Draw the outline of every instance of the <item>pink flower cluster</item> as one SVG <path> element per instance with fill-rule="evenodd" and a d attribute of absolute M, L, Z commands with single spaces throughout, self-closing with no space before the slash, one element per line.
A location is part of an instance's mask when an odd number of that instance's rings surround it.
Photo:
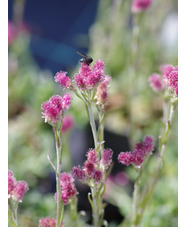
<path fill-rule="evenodd" d="M 20 202 L 21 202 L 24 195 L 29 189 L 27 183 L 24 181 L 16 181 L 16 180 L 13 173 L 10 171 L 8 171 L 8 198 L 13 198 L 11 199 L 18 200 Z"/>
<path fill-rule="evenodd" d="M 92 179 L 97 183 L 101 182 L 103 178 L 103 174 L 105 170 L 109 167 L 112 161 L 112 151 L 109 149 L 105 149 L 102 154 L 101 160 L 100 162 L 94 149 L 90 149 L 87 153 L 87 159 L 84 164 L 84 166 L 82 169 L 80 166 L 74 167 L 73 168 L 72 172 L 74 176 L 75 177 L 84 183 L 87 183 Z"/>
<path fill-rule="evenodd" d="M 63 202 L 65 205 L 68 204 L 70 198 L 71 198 L 77 194 L 77 191 L 73 182 L 74 182 L 74 179 L 70 173 L 67 173 L 65 172 L 61 174 L 60 179 L 60 183 L 62 191 L 62 195 L 61 198 Z"/>
<path fill-rule="evenodd" d="M 101 82 L 97 88 L 96 98 L 99 104 L 106 104 L 108 99 L 108 87 L 111 80 L 111 77 L 109 76 L 105 76 L 104 80 Z"/>
<path fill-rule="evenodd" d="M 173 67 L 172 65 L 166 64 L 162 66 L 161 65 L 161 70 L 163 78 L 167 83 L 170 88 L 174 91 L 177 96 L 178 94 L 178 67 Z"/>
<path fill-rule="evenodd" d="M 73 116 L 69 115 L 66 115 L 63 120 L 62 132 L 64 133 L 73 128 L 74 126 L 74 120 Z"/>
<path fill-rule="evenodd" d="M 42 114 L 43 114 L 42 118 L 45 118 L 45 122 L 51 122 L 55 123 L 60 120 L 63 112 L 64 111 L 68 110 L 70 106 L 71 95 L 67 93 L 62 97 L 58 95 L 56 95 L 52 96 L 49 100 L 45 102 L 41 105 L 41 109 L 43 110 Z"/>
<path fill-rule="evenodd" d="M 97 60 L 92 69 L 91 66 L 84 63 L 81 63 L 80 70 L 79 68 L 79 73 L 75 74 L 74 79 L 78 88 L 81 89 L 92 89 L 98 85 L 98 84 L 104 80 L 104 64 L 101 60 Z"/>
<path fill-rule="evenodd" d="M 132 12 L 137 13 L 148 9 L 150 6 L 152 2 L 152 0 L 133 0 L 132 5 Z"/>
<path fill-rule="evenodd" d="M 67 72 L 59 71 L 61 72 L 57 72 L 54 78 L 56 82 L 59 82 L 61 86 L 71 89 L 73 88 L 73 85 L 71 80 L 67 75 L 66 76 Z"/>
<path fill-rule="evenodd" d="M 150 76 L 149 78 L 150 86 L 155 92 L 159 92 L 166 89 L 168 85 L 168 87 L 170 87 L 173 92 L 175 92 L 176 95 L 178 95 L 178 67 L 173 67 L 172 65 L 166 64 L 162 66 L 161 67 L 161 72 L 162 76 L 159 76 L 161 75 L 155 73 Z"/>
<path fill-rule="evenodd" d="M 45 218 L 41 218 L 39 221 L 39 227 L 56 227 L 56 220 L 54 218 L 46 217 Z M 63 225 L 60 226 L 63 227 Z"/>
<path fill-rule="evenodd" d="M 146 136 L 143 141 L 136 144 L 134 149 L 132 153 L 127 151 L 128 152 L 121 152 L 118 156 L 118 161 L 123 164 L 127 166 L 130 166 L 128 165 L 132 164 L 136 167 L 140 167 L 144 160 L 147 155 L 148 154 L 152 153 L 152 152 L 154 149 L 154 141 L 153 137 L 149 136 Z"/>

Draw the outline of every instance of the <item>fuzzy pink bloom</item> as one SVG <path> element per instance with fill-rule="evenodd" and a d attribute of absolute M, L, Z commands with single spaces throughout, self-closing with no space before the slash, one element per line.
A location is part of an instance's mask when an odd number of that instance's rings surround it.
<path fill-rule="evenodd" d="M 73 128 L 74 126 L 74 120 L 73 116 L 69 115 L 66 115 L 63 120 L 62 132 L 64 133 Z"/>
<path fill-rule="evenodd" d="M 10 195 L 10 194 L 13 190 L 14 189 L 16 184 L 16 180 L 13 173 L 10 171 L 8 171 L 8 195 Z"/>
<path fill-rule="evenodd" d="M 154 149 L 154 140 L 152 136 L 146 136 L 143 141 L 146 153 L 151 153 Z"/>
<path fill-rule="evenodd" d="M 175 91 L 176 95 L 178 95 L 178 67 L 173 67 L 172 65 L 166 64 L 162 66 L 161 67 L 162 75 L 164 79 L 167 83 L 170 88 L 174 91 Z"/>
<path fill-rule="evenodd" d="M 73 167 L 72 174 L 73 172 L 74 177 L 81 181 L 85 181 L 86 179 L 86 173 L 83 169 L 82 170 L 80 166 L 76 166 L 78 167 Z"/>
<path fill-rule="evenodd" d="M 91 162 L 87 160 L 84 164 L 84 166 L 85 170 L 88 175 L 92 175 L 93 174 L 95 170 L 95 166 L 94 163 Z"/>
<path fill-rule="evenodd" d="M 153 91 L 158 92 L 159 92 L 163 89 L 164 85 L 163 87 L 163 82 L 161 76 L 159 74 L 153 73 L 155 74 L 152 74 L 149 78 L 150 87 L 151 87 Z"/>
<path fill-rule="evenodd" d="M 103 104 L 107 103 L 108 97 L 108 87 L 111 80 L 111 77 L 109 76 L 105 76 L 104 81 L 100 83 L 97 89 L 96 98 L 99 104 Z"/>
<path fill-rule="evenodd" d="M 49 100 L 45 102 L 41 105 L 41 109 L 43 110 L 42 114 L 43 114 L 42 118 L 45 118 L 45 122 L 51 122 L 55 123 L 60 120 L 61 120 L 61 116 L 63 111 L 68 110 L 70 106 L 71 95 L 67 93 L 65 93 L 63 97 L 56 95 L 52 96 Z"/>
<path fill-rule="evenodd" d="M 65 93 L 62 99 L 63 99 L 62 104 L 63 102 L 63 108 L 64 110 L 68 110 L 70 106 L 71 103 L 70 102 L 72 98 L 72 96 L 70 94 L 66 93 Z"/>
<path fill-rule="evenodd" d="M 143 11 L 143 10 L 147 10 L 150 6 L 152 2 L 152 0 L 133 0 L 132 5 L 132 12 L 137 13 Z"/>
<path fill-rule="evenodd" d="M 145 154 L 140 150 L 135 150 L 132 154 L 132 162 L 136 167 L 140 167 L 144 160 Z"/>
<path fill-rule="evenodd" d="M 113 153 L 111 149 L 105 149 L 102 154 L 101 163 L 105 166 L 107 167 L 111 164 L 112 160 L 112 155 Z"/>
<path fill-rule="evenodd" d="M 56 82 L 59 82 L 61 86 L 63 86 L 67 88 L 73 88 L 72 82 L 70 78 L 67 76 L 66 77 L 67 72 L 59 71 L 61 72 L 57 72 L 54 78 Z"/>
<path fill-rule="evenodd" d="M 29 189 L 27 183 L 24 181 L 18 181 L 15 186 L 13 191 L 12 192 L 13 199 L 14 198 L 17 200 L 21 201 L 24 195 Z"/>
<path fill-rule="evenodd" d="M 63 185 L 62 190 L 62 196 L 61 198 L 65 205 L 69 202 L 69 199 L 73 197 L 73 196 L 77 194 L 77 191 L 73 183 L 69 182 L 67 182 L 67 183 Z"/>
<path fill-rule="evenodd" d="M 42 114 L 43 114 L 42 118 L 45 118 L 45 122 L 49 122 L 50 121 L 56 123 L 56 121 L 58 121 L 61 117 L 61 116 L 63 109 L 63 101 L 62 97 L 58 95 L 53 95 L 55 96 L 52 96 L 49 100 L 45 102 L 41 105 L 41 109 L 43 110 Z"/>
<path fill-rule="evenodd" d="M 74 179 L 70 173 L 63 172 L 62 174 L 61 172 L 60 179 L 60 184 L 62 187 L 66 185 L 66 183 L 70 183 L 74 182 Z"/>
<path fill-rule="evenodd" d="M 80 70 L 79 68 L 79 73 L 74 76 L 74 79 L 78 88 L 83 89 L 92 89 L 98 85 L 99 83 L 103 81 L 104 77 L 104 63 L 100 60 L 99 60 L 94 64 L 93 68 L 89 67 L 91 66 L 84 63 L 81 63 Z"/>
<path fill-rule="evenodd" d="M 46 217 L 45 218 L 41 218 L 39 221 L 39 227 L 56 227 L 56 220 L 54 218 Z M 60 226 L 62 227 L 62 225 Z"/>
<path fill-rule="evenodd" d="M 132 163 L 133 157 L 131 153 L 132 152 L 121 152 L 118 156 L 118 161 L 123 164 L 127 166 L 128 166 Z"/>
<path fill-rule="evenodd" d="M 98 183 L 102 180 L 103 174 L 101 170 L 96 170 L 92 175 L 93 179 Z"/>
<path fill-rule="evenodd" d="M 87 160 L 92 163 L 95 164 L 99 163 L 98 162 L 98 159 L 96 153 L 97 152 L 93 149 L 90 149 L 87 153 Z"/>

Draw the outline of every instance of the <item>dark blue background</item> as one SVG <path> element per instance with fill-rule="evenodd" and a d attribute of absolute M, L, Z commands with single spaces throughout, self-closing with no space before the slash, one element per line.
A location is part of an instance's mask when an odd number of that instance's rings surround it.
<path fill-rule="evenodd" d="M 24 22 L 28 25 L 31 35 L 30 50 L 36 61 L 41 68 L 46 69 L 50 69 L 54 74 L 61 69 L 64 70 L 73 66 L 77 63 L 80 57 L 76 53 L 77 50 L 87 52 L 89 43 L 88 36 L 89 29 L 95 20 L 98 2 L 98 0 L 29 0 L 25 0 L 24 17 Z M 12 18 L 13 0 L 9 0 L 8 7 L 8 16 L 11 21 Z"/>

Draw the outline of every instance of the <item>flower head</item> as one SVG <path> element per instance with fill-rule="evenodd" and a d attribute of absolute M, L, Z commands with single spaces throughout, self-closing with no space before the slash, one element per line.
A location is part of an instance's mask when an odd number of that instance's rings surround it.
<path fill-rule="evenodd" d="M 108 99 L 108 87 L 111 80 L 111 77 L 109 76 L 105 76 L 104 80 L 100 83 L 97 89 L 96 98 L 99 104 L 106 104 Z"/>
<path fill-rule="evenodd" d="M 129 166 L 131 164 L 133 156 L 132 156 L 131 152 L 121 152 L 118 156 L 118 161 L 123 164 L 127 166 Z"/>
<path fill-rule="evenodd" d="M 15 186 L 12 192 L 12 197 L 17 200 L 20 201 L 21 201 L 25 193 L 29 190 L 28 185 L 25 181 L 18 181 Z"/>
<path fill-rule="evenodd" d="M 84 170 L 79 166 L 75 167 L 74 166 L 72 172 L 74 176 L 74 177 L 80 180 L 81 181 L 85 181 L 87 177 L 86 178 L 86 174 L 85 170 Z"/>
<path fill-rule="evenodd" d="M 150 6 L 152 2 L 152 0 L 133 0 L 132 5 L 132 12 L 137 13 L 148 9 Z"/>
<path fill-rule="evenodd" d="M 67 72 L 59 71 L 61 72 L 57 72 L 54 78 L 56 82 L 59 82 L 62 87 L 63 85 L 63 87 L 72 89 L 73 87 L 71 79 L 67 76 L 66 77 Z"/>
<path fill-rule="evenodd" d="M 8 171 L 8 195 L 10 195 L 10 194 L 13 190 L 16 184 L 16 180 L 13 173 L 11 172 L 13 171 Z"/>
<path fill-rule="evenodd" d="M 111 149 L 105 149 L 102 154 L 101 162 L 103 166 L 104 165 L 107 169 L 109 165 L 110 165 L 112 161 L 112 155 L 113 153 Z"/>
<path fill-rule="evenodd" d="M 163 81 L 160 75 L 155 73 L 153 74 L 149 77 L 149 79 L 150 87 L 156 92 L 160 92 L 164 87 Z"/>
<path fill-rule="evenodd" d="M 63 111 L 68 110 L 70 106 L 71 95 L 67 93 L 62 97 L 58 95 L 56 95 L 52 96 L 49 100 L 45 102 L 41 105 L 41 109 L 43 110 L 42 114 L 43 114 L 42 118 L 45 118 L 45 122 L 51 122 L 55 123 L 60 120 L 61 120 L 61 118 Z"/>
<path fill-rule="evenodd" d="M 103 174 L 101 170 L 95 170 L 97 171 L 93 172 L 92 176 L 94 180 L 98 183 L 102 180 Z"/>
<path fill-rule="evenodd" d="M 161 69 L 162 75 L 168 86 L 174 91 L 177 96 L 178 94 L 178 67 L 173 67 L 172 65 L 166 64 L 162 66 L 161 65 Z"/>
<path fill-rule="evenodd" d="M 81 89 L 92 89 L 98 85 L 99 83 L 103 81 L 104 77 L 104 63 L 100 60 L 98 60 L 94 65 L 92 69 L 91 66 L 84 63 L 81 63 L 81 65 L 78 73 L 76 75 L 75 73 L 74 79 L 78 88 Z"/>
<path fill-rule="evenodd" d="M 132 164 L 136 167 L 140 167 L 143 162 L 144 162 L 145 158 L 148 154 L 151 154 L 154 149 L 154 140 L 152 136 L 146 136 L 143 140 L 143 142 L 140 142 L 136 144 L 132 153 L 130 152 L 121 152 L 118 156 L 118 161 L 123 164 L 127 166 L 130 166 L 128 165 Z"/>
<path fill-rule="evenodd" d="M 45 218 L 41 218 L 39 221 L 39 227 L 56 227 L 56 220 L 54 218 L 46 217 Z M 60 226 L 62 227 L 62 225 Z"/>
<path fill-rule="evenodd" d="M 73 182 L 74 182 L 74 180 L 73 176 L 69 173 L 68 173 L 65 172 L 60 175 L 61 194 L 61 199 L 65 205 L 70 201 L 68 200 L 77 194 L 77 191 Z M 55 199 L 57 199 L 57 193 L 55 193 Z"/>
<path fill-rule="evenodd" d="M 87 153 L 87 160 L 92 163 L 95 164 L 99 163 L 98 162 L 98 159 L 96 153 L 97 152 L 93 149 L 89 149 L 89 151 Z"/>

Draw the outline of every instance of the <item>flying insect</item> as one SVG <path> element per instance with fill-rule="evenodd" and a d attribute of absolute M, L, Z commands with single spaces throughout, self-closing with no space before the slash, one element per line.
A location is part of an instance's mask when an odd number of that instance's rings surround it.
<path fill-rule="evenodd" d="M 93 59 L 89 56 L 88 56 L 85 54 L 81 52 L 77 51 L 77 54 L 81 55 L 83 58 L 80 59 L 81 64 L 83 62 L 87 64 L 88 65 L 90 65 L 93 61 Z"/>

